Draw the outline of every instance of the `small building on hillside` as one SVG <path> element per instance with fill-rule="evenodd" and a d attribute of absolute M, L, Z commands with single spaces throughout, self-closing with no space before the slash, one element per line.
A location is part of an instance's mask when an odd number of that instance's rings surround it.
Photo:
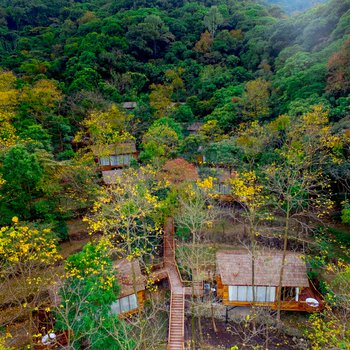
<path fill-rule="evenodd" d="M 223 201 L 232 201 L 233 199 L 231 192 L 232 187 L 229 180 L 237 174 L 231 170 L 224 167 L 214 166 L 201 166 L 197 168 L 201 178 L 211 177 L 214 179 L 213 184 L 215 193 L 219 196 L 218 198 Z"/>
<path fill-rule="evenodd" d="M 229 182 L 232 175 L 231 171 L 227 169 L 223 168 L 216 168 L 216 175 L 213 176 L 215 177 L 214 184 L 214 188 L 217 194 L 223 196 L 231 196 L 231 187 L 230 182 Z"/>
<path fill-rule="evenodd" d="M 216 277 L 217 285 L 217 296 L 222 299 L 223 304 L 229 306 L 249 306 L 253 305 L 270 307 L 275 310 L 278 308 L 278 291 L 283 252 L 277 251 L 264 251 L 256 252 L 254 262 L 254 281 L 253 283 L 252 265 L 253 258 L 251 253 L 245 250 L 239 250 L 235 251 L 218 251 L 216 257 L 216 263 L 217 273 Z M 301 258 L 300 254 L 292 252 L 287 252 L 282 282 L 282 289 L 281 310 L 302 311 L 314 312 L 322 309 L 324 303 L 321 296 L 312 285 L 308 278 L 305 261 Z M 255 297 L 253 295 L 253 287 L 254 285 Z"/>
<path fill-rule="evenodd" d="M 119 260 L 114 263 L 114 267 L 116 271 L 116 275 L 120 288 L 119 299 L 112 303 L 111 308 L 112 312 L 121 316 L 127 316 L 137 312 L 138 310 L 143 308 L 145 297 L 145 288 L 146 278 L 142 274 L 138 260 L 129 261 L 125 259 Z"/>
<path fill-rule="evenodd" d="M 118 143 L 105 146 L 92 146 L 93 152 L 98 162 L 99 166 L 102 171 L 106 170 L 110 170 L 124 168 L 130 166 L 132 159 L 137 159 L 137 154 L 136 145 L 134 141 L 129 141 L 127 142 Z"/>
<path fill-rule="evenodd" d="M 116 177 L 121 176 L 122 170 L 130 166 L 132 160 L 137 159 L 138 153 L 136 149 L 136 145 L 134 141 L 125 142 L 113 144 L 104 147 L 102 146 L 91 146 L 96 160 L 102 173 L 103 180 L 106 185 L 115 183 Z"/>
<path fill-rule="evenodd" d="M 132 110 L 136 108 L 137 106 L 137 102 L 129 101 L 125 102 L 122 105 L 123 108 L 128 110 Z"/>
<path fill-rule="evenodd" d="M 191 124 L 187 127 L 188 134 L 189 133 L 191 135 L 196 135 L 199 131 L 203 124 L 203 122 L 195 122 Z"/>

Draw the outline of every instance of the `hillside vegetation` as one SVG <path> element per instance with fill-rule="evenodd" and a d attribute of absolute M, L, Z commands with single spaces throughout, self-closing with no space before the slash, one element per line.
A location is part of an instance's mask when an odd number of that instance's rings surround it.
<path fill-rule="evenodd" d="M 139 259 L 144 273 L 149 274 L 156 259 L 161 259 L 162 229 L 168 216 L 175 217 L 178 242 L 182 244 L 226 244 L 253 249 L 297 250 L 307 258 L 310 276 L 325 297 L 327 306 L 321 315 L 316 314 L 307 319 L 305 336 L 311 349 L 347 348 L 349 344 L 349 245 L 350 204 L 348 200 L 350 185 L 350 0 L 332 0 L 312 7 L 314 1 L 207 0 L 203 1 L 165 0 L 50 0 L 0 0 L 0 292 L 11 290 L 10 297 L 0 304 L 0 349 L 9 333 L 13 333 L 13 346 L 34 346 L 34 315 L 37 310 L 55 308 L 47 299 L 52 281 L 65 298 L 54 314 L 59 330 L 72 330 L 71 347 L 101 349 L 142 349 L 161 348 L 155 338 L 145 340 L 144 324 L 151 329 L 155 318 L 141 319 L 141 312 L 130 325 L 116 317 L 109 319 L 109 308 L 121 289 L 113 277 L 112 258 Z M 109 157 L 110 146 L 124 144 L 133 149 L 136 159 L 128 160 L 129 169 L 111 187 L 103 184 L 99 159 Z M 59 246 L 72 239 L 70 232 L 75 222 L 84 240 L 89 235 L 91 242 L 64 261 Z M 230 237 L 213 238 L 211 231 L 220 233 L 228 222 L 234 228 Z M 86 315 L 84 326 L 76 321 L 78 313 Z M 105 323 L 99 324 L 94 316 L 98 311 Z M 256 322 L 248 319 L 249 329 L 256 330 Z M 19 335 L 18 323 L 25 331 L 24 341 Z M 225 186 L 224 200 L 216 193 Z M 195 268 L 185 274 L 193 281 Z M 276 323 L 282 322 L 279 311 Z"/>

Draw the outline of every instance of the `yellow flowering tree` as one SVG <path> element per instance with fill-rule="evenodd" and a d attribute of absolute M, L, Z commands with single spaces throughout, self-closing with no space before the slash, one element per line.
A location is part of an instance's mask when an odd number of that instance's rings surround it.
<path fill-rule="evenodd" d="M 13 226 L 5 226 L 0 229 L 0 259 L 1 301 L 13 304 L 15 312 L 4 323 L 8 325 L 12 323 L 17 319 L 23 317 L 29 319 L 27 333 L 32 337 L 34 330 L 34 326 L 32 318 L 32 311 L 40 306 L 43 301 L 42 294 L 55 284 L 57 279 L 54 266 L 61 258 L 57 249 L 57 243 L 50 229 L 38 228 L 19 222 L 18 217 L 13 217 Z"/>
<path fill-rule="evenodd" d="M 333 207 L 330 190 L 330 180 L 324 173 L 324 168 L 327 164 L 340 161 L 339 155 L 342 147 L 342 140 L 337 136 L 332 134 L 328 124 L 328 113 L 320 106 L 315 106 L 313 111 L 304 115 L 297 121 L 293 123 L 284 118 L 283 130 L 284 134 L 284 141 L 280 149 L 276 150 L 278 157 L 277 161 L 265 167 L 266 185 L 270 193 L 275 212 L 284 218 L 283 232 L 278 232 L 283 240 L 283 255 L 280 275 L 279 288 L 281 292 L 282 281 L 284 270 L 284 263 L 288 246 L 288 241 L 291 235 L 298 235 L 297 239 L 301 239 L 300 233 L 307 233 L 312 227 L 312 222 L 319 221 L 330 213 Z M 280 321 L 281 295 L 279 291 L 277 318 Z M 275 121 L 267 127 L 273 129 L 277 126 Z"/>
<path fill-rule="evenodd" d="M 338 263 L 330 263 L 326 268 L 326 272 L 332 276 L 331 283 L 327 283 L 328 292 L 327 297 L 329 303 L 321 314 L 316 313 L 310 316 L 309 321 L 310 328 L 305 332 L 311 344 L 312 350 L 333 349 L 348 349 L 350 342 L 350 265 L 338 260 Z"/>
<path fill-rule="evenodd" d="M 191 284 L 191 336 L 192 346 L 195 347 L 195 319 L 198 319 L 200 338 L 202 339 L 201 314 L 196 315 L 195 309 L 198 304 L 195 299 L 195 287 L 203 281 L 204 277 L 202 271 L 207 271 L 206 266 L 208 266 L 209 262 L 203 251 L 204 234 L 206 228 L 211 227 L 216 217 L 217 213 L 213 204 L 214 197 L 213 190 L 213 178 L 209 177 L 195 182 L 190 182 L 184 183 L 182 187 L 178 188 L 178 206 L 175 212 L 175 221 L 178 227 L 183 230 L 189 232 L 190 236 L 190 244 L 183 246 L 180 250 L 176 252 L 177 258 L 181 265 L 181 270 L 186 272 L 190 276 Z"/>
<path fill-rule="evenodd" d="M 22 104 L 22 108 L 28 113 L 34 116 L 38 121 L 45 122 L 49 114 L 57 107 L 59 102 L 63 99 L 62 93 L 58 87 L 58 83 L 56 81 L 47 79 L 40 79 L 31 86 L 24 86 L 21 92 L 20 101 Z"/>
<path fill-rule="evenodd" d="M 93 166 L 94 162 L 94 157 L 102 157 L 110 155 L 110 146 L 115 144 L 132 141 L 134 139 L 129 132 L 132 131 L 132 123 L 134 116 L 123 112 L 117 105 L 113 104 L 105 111 L 93 111 L 82 121 L 81 130 L 75 135 L 74 142 L 82 146 L 78 153 L 78 157 Z"/>
<path fill-rule="evenodd" d="M 108 237 L 113 245 L 114 252 L 121 258 L 125 258 L 129 260 L 139 259 L 147 269 L 152 262 L 161 242 L 164 219 L 161 212 L 162 208 L 161 200 L 162 194 L 166 189 L 166 185 L 162 180 L 158 180 L 156 171 L 150 167 L 144 167 L 137 170 L 129 169 L 122 174 L 122 176 L 116 178 L 116 183 L 102 189 L 99 199 L 94 204 L 90 214 L 84 219 L 88 224 L 90 229 L 90 233 L 103 233 L 104 236 Z"/>
<path fill-rule="evenodd" d="M 253 170 L 254 166 L 259 155 L 263 152 L 268 141 L 270 136 L 266 131 L 264 127 L 260 125 L 258 121 L 251 122 L 240 124 L 237 134 L 236 141 L 237 146 L 239 146 L 244 154 L 246 163 L 249 170 Z"/>
<path fill-rule="evenodd" d="M 9 147 L 13 146 L 16 142 L 16 130 L 12 124 L 12 120 L 14 117 L 16 108 L 18 104 L 18 100 L 19 92 L 16 88 L 16 84 L 17 80 L 15 76 L 12 72 L 4 71 L 0 71 L 0 150 Z"/>
<path fill-rule="evenodd" d="M 216 215 L 212 201 L 214 200 L 213 187 L 213 182 L 214 180 L 211 176 L 202 180 L 198 180 L 197 183 L 188 183 L 183 185 L 178 192 L 178 208 L 175 216 L 176 222 L 180 227 L 189 231 L 192 243 L 195 244 L 200 241 L 201 236 L 203 233 L 204 229 L 211 226 Z"/>
<path fill-rule="evenodd" d="M 244 224 L 248 226 L 248 230 L 250 238 L 250 247 L 252 258 L 252 284 L 254 287 L 255 275 L 255 260 L 256 238 L 260 233 L 260 226 L 263 221 L 272 219 L 271 215 L 267 213 L 266 208 L 268 198 L 264 193 L 264 188 L 261 184 L 261 180 L 254 171 L 244 171 L 240 173 L 238 173 L 230 179 L 231 191 L 235 201 L 238 202 L 243 210 L 243 214 L 242 216 L 239 211 L 234 213 L 236 219 L 239 219 L 243 216 Z M 255 288 L 253 288 L 253 300 L 255 300 Z"/>

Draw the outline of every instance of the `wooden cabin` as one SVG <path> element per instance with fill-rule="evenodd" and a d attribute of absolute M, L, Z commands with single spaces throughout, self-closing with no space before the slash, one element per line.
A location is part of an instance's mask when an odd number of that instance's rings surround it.
<path fill-rule="evenodd" d="M 216 256 L 217 272 L 216 278 L 217 284 L 217 296 L 222 299 L 223 304 L 229 306 L 263 306 L 270 307 L 275 311 L 278 307 L 278 291 L 281 265 L 283 253 L 279 251 L 261 251 L 255 253 L 254 266 L 254 284 L 252 278 L 252 254 L 245 250 L 239 250 L 235 251 L 219 251 Z M 319 311 L 323 308 L 323 300 L 320 294 L 316 290 L 308 279 L 305 261 L 301 258 L 300 254 L 292 252 L 287 252 L 282 282 L 282 293 L 281 310 L 302 311 L 314 312 Z M 254 285 L 255 297 L 253 299 L 253 285 Z"/>
<path fill-rule="evenodd" d="M 129 261 L 125 259 L 119 260 L 114 263 L 114 267 L 116 271 L 116 275 L 120 288 L 119 299 L 112 303 L 111 307 L 112 313 L 119 315 L 122 317 L 131 315 L 143 308 L 145 297 L 145 285 L 146 279 L 142 274 L 138 260 Z"/>
<path fill-rule="evenodd" d="M 111 184 L 115 183 L 116 177 L 121 176 L 122 170 L 130 166 L 132 160 L 137 159 L 138 153 L 136 149 L 136 145 L 134 141 L 130 141 L 126 142 L 118 143 L 105 146 L 91 146 L 96 160 L 102 173 L 102 177 L 105 184 Z"/>
<path fill-rule="evenodd" d="M 137 106 L 137 102 L 129 101 L 125 102 L 122 105 L 123 108 L 127 110 L 132 110 L 136 108 Z"/>
<path fill-rule="evenodd" d="M 134 141 L 129 141 L 127 142 L 118 143 L 105 146 L 93 146 L 92 148 L 97 161 L 101 170 L 103 171 L 124 168 L 130 166 L 132 159 L 137 159 L 137 154 L 136 145 Z"/>
<path fill-rule="evenodd" d="M 202 122 L 195 122 L 191 124 L 187 127 L 187 131 L 189 135 L 195 135 L 199 133 L 199 131 L 203 124 Z"/>
<path fill-rule="evenodd" d="M 214 183 L 214 188 L 217 194 L 223 196 L 231 196 L 231 187 L 230 182 L 229 182 L 232 175 L 230 170 L 222 168 L 216 168 L 216 173 Z"/>
<path fill-rule="evenodd" d="M 218 197 L 222 201 L 232 201 L 233 199 L 231 192 L 232 187 L 229 180 L 237 174 L 231 170 L 224 167 L 214 166 L 202 166 L 197 169 L 203 178 L 210 176 L 214 179 L 213 184 L 214 190 Z"/>

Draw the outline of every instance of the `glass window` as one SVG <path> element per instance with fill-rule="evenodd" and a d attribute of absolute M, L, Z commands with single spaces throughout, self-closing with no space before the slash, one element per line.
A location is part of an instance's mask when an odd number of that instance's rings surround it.
<path fill-rule="evenodd" d="M 135 294 L 133 294 L 129 296 L 130 311 L 131 310 L 133 310 L 137 308 L 138 307 L 137 303 L 137 299 Z"/>
<path fill-rule="evenodd" d="M 130 165 L 131 161 L 131 157 L 132 159 L 131 155 L 124 155 L 124 165 Z"/>
<path fill-rule="evenodd" d="M 137 309 L 138 305 L 137 300 L 137 296 L 134 294 L 127 296 L 119 299 L 111 304 L 111 313 L 117 315 L 121 313 L 125 313 L 135 309 Z"/>
<path fill-rule="evenodd" d="M 117 158 L 117 164 L 115 165 L 123 165 L 123 156 L 119 156 L 115 157 Z"/>
<path fill-rule="evenodd" d="M 266 300 L 266 287 L 256 287 L 256 293 L 255 298 L 257 302 L 265 302 Z"/>
<path fill-rule="evenodd" d="M 253 300 L 253 288 L 252 286 L 248 286 L 247 289 L 247 296 L 246 301 L 248 301 L 252 302 Z M 256 296 L 255 297 L 256 299 Z"/>
<path fill-rule="evenodd" d="M 253 286 L 229 286 L 229 301 L 239 301 L 252 302 L 254 301 L 253 296 Z M 256 286 L 255 289 L 255 302 L 275 302 L 276 287 Z"/>
<path fill-rule="evenodd" d="M 120 304 L 119 300 L 116 301 L 111 304 L 111 310 L 112 314 L 117 315 L 120 313 Z"/>
<path fill-rule="evenodd" d="M 109 157 L 101 157 L 100 160 L 100 165 L 103 166 L 107 166 L 111 163 L 108 162 L 110 162 Z"/>
<path fill-rule="evenodd" d="M 237 300 L 240 301 L 247 301 L 247 286 L 238 286 L 238 295 Z"/>
<path fill-rule="evenodd" d="M 115 156 L 111 156 L 110 159 L 110 165 L 114 165 L 112 166 L 118 165 L 117 157 Z"/>
<path fill-rule="evenodd" d="M 274 302 L 275 300 L 276 291 L 276 287 L 267 287 L 267 291 L 266 300 L 268 302 Z"/>
<path fill-rule="evenodd" d="M 129 303 L 129 298 L 127 297 L 125 297 L 120 299 L 121 313 L 124 313 L 129 311 L 130 310 Z"/>
<path fill-rule="evenodd" d="M 229 286 L 229 301 L 236 301 L 237 299 L 237 288 L 238 290 L 237 286 Z"/>

